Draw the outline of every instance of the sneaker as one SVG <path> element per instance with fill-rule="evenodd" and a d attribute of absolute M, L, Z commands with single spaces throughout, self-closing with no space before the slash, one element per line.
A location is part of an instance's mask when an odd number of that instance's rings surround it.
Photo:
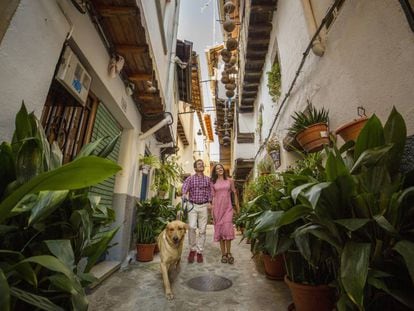
<path fill-rule="evenodd" d="M 193 263 L 194 261 L 195 256 L 196 252 L 194 251 L 190 251 L 189 255 L 188 256 L 188 261 L 189 263 Z"/>
<path fill-rule="evenodd" d="M 197 261 L 198 263 L 202 263 L 203 261 L 203 255 L 201 253 L 197 253 Z"/>

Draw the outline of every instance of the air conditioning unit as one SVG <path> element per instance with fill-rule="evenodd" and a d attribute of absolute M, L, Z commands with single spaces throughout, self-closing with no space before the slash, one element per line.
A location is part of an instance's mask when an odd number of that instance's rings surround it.
<path fill-rule="evenodd" d="M 56 75 L 56 79 L 69 91 L 83 107 L 86 103 L 88 94 L 91 83 L 91 77 L 80 62 L 78 58 L 68 45 L 65 50 L 62 56 L 58 71 Z"/>

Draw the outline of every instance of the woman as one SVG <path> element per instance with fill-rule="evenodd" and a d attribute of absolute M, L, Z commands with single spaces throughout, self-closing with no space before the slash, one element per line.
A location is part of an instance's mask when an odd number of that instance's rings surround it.
<path fill-rule="evenodd" d="M 222 164 L 216 164 L 213 169 L 211 174 L 212 190 L 213 199 L 212 204 L 213 208 L 214 236 L 214 241 L 219 241 L 222 255 L 221 262 L 232 264 L 234 263 L 234 258 L 231 253 L 231 242 L 235 237 L 233 225 L 233 210 L 231 198 L 231 192 L 233 192 L 235 201 L 236 213 L 239 213 L 239 204 L 237 194 L 233 180 L 227 177 Z"/>

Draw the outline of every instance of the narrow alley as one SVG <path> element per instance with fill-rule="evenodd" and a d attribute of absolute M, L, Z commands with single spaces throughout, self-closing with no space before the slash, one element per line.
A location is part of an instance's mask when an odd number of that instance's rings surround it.
<path fill-rule="evenodd" d="M 173 270 L 172 275 L 173 279 L 172 288 L 176 299 L 169 301 L 165 298 L 159 263 L 159 255 L 155 256 L 154 260 L 148 263 L 136 262 L 128 266 L 126 270 L 116 272 L 93 290 L 88 297 L 90 304 L 89 310 L 93 311 L 108 310 L 124 311 L 141 310 L 149 311 L 174 310 L 186 311 L 191 310 L 239 311 L 250 310 L 286 310 L 291 301 L 289 290 L 283 281 L 268 280 L 265 276 L 262 265 L 258 260 L 253 259 L 250 250 L 250 246 L 244 239 L 240 244 L 241 236 L 239 232 L 232 246 L 233 254 L 235 261 L 233 265 L 221 263 L 218 243 L 212 242 L 213 228 L 210 224 L 207 229 L 207 236 L 204 262 L 200 264 L 196 262 L 191 264 L 187 263 L 188 243 L 186 239 L 181 262 L 181 269 L 177 275 Z M 200 276 L 219 276 L 231 280 L 232 284 L 228 289 L 212 291 L 200 291 L 190 288 L 188 284 L 190 280 Z"/>

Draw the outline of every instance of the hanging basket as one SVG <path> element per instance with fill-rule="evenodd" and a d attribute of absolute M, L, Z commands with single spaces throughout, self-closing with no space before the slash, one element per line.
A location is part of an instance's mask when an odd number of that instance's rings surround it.
<path fill-rule="evenodd" d="M 234 96 L 235 94 L 236 93 L 232 90 L 227 90 L 226 92 L 226 96 L 230 98 Z"/>
<path fill-rule="evenodd" d="M 230 79 L 229 79 L 228 75 L 223 75 L 221 79 L 221 82 L 224 84 L 230 83 Z"/>
<path fill-rule="evenodd" d="M 326 123 L 318 123 L 310 126 L 298 133 L 295 138 L 303 149 L 307 152 L 311 153 L 319 151 L 323 149 L 324 145 L 329 145 L 329 136 L 328 127 Z"/>
<path fill-rule="evenodd" d="M 228 15 L 227 16 L 225 22 L 223 24 L 223 29 L 227 32 L 232 32 L 235 28 L 236 26 L 233 20 L 232 21 Z"/>
<path fill-rule="evenodd" d="M 220 53 L 222 57 L 231 57 L 232 55 L 232 53 L 230 51 L 226 49 L 222 49 Z"/>
<path fill-rule="evenodd" d="M 365 117 L 361 117 L 361 118 L 355 120 L 351 122 L 345 124 L 339 127 L 335 132 L 335 134 L 340 136 L 345 142 L 347 142 L 351 140 L 355 141 L 358 137 L 360 132 L 365 125 L 369 118 Z"/>
<path fill-rule="evenodd" d="M 226 43 L 226 47 L 229 51 L 233 51 L 237 49 L 238 45 L 238 41 L 234 38 L 229 38 Z"/>
<path fill-rule="evenodd" d="M 225 84 L 225 89 L 228 90 L 235 90 L 236 88 L 236 84 L 235 84 L 227 83 L 229 84 Z"/>
<path fill-rule="evenodd" d="M 230 0 L 228 0 L 224 5 L 224 12 L 227 13 L 233 13 L 236 7 L 232 1 Z"/>

